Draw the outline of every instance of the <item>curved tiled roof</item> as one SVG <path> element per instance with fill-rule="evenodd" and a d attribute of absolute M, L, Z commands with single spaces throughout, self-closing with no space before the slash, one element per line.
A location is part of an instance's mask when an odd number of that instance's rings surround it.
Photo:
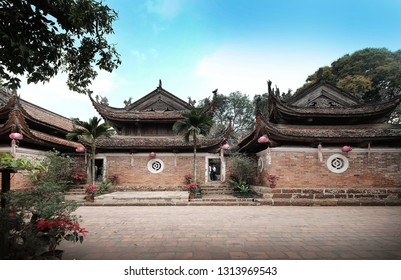
<path fill-rule="evenodd" d="M 81 144 L 73 141 L 69 141 L 64 138 L 68 131 L 72 130 L 73 125 L 71 120 L 54 113 L 21 99 L 14 93 L 10 94 L 5 91 L 1 92 L 3 104 L 0 108 L 0 118 L 3 123 L 1 126 L 0 135 L 3 141 L 9 141 L 8 134 L 14 131 L 22 133 L 25 137 L 19 142 L 23 145 L 34 145 L 39 148 L 46 149 L 56 148 L 61 150 L 81 146 Z"/>
<path fill-rule="evenodd" d="M 97 148 L 107 150 L 144 150 L 148 149 L 157 150 L 189 150 L 193 149 L 193 141 L 186 143 L 182 136 L 170 136 L 166 137 L 160 136 L 136 136 L 114 135 L 109 138 L 103 137 L 96 139 Z M 197 149 L 202 150 L 219 150 L 222 143 L 224 143 L 228 138 L 231 129 L 227 128 L 226 130 L 221 132 L 216 135 L 211 135 L 207 137 L 200 136 L 198 139 Z"/>
<path fill-rule="evenodd" d="M 299 117 L 338 117 L 345 118 L 366 117 L 370 117 L 375 116 L 379 117 L 393 111 L 397 107 L 401 100 L 401 97 L 398 97 L 392 100 L 380 103 L 365 104 L 361 104 L 353 106 L 347 107 L 332 107 L 326 108 L 304 107 L 300 107 L 290 106 L 283 103 L 275 96 L 276 101 L 275 103 L 280 113 L 290 116 Z"/>
<path fill-rule="evenodd" d="M 46 142 L 51 143 L 58 144 L 58 145 L 70 147 L 75 149 L 76 148 L 81 146 L 83 145 L 77 142 L 67 140 L 63 138 L 56 137 L 45 133 L 33 130 L 31 130 L 32 135 L 36 138 Z"/>
<path fill-rule="evenodd" d="M 356 143 L 360 144 L 367 143 L 374 143 L 379 145 L 383 145 L 401 146 L 401 125 L 393 125 L 384 123 L 378 124 L 344 125 L 300 125 L 278 124 L 270 122 L 263 118 L 262 114 L 258 114 L 256 118 L 256 126 L 254 130 L 243 139 L 238 145 L 241 151 L 257 151 L 265 149 L 267 145 L 258 143 L 258 138 L 265 134 L 269 137 L 269 146 L 278 146 L 282 144 L 296 144 L 303 143 L 307 145 L 320 142 L 323 143 Z"/>
<path fill-rule="evenodd" d="M 23 108 L 32 119 L 38 122 L 40 122 L 49 126 L 57 127 L 58 128 L 67 131 L 69 131 L 73 129 L 73 124 L 71 120 L 55 113 L 44 109 L 40 107 L 28 102 L 24 100 L 21 100 L 21 104 Z"/>
<path fill-rule="evenodd" d="M 293 125 L 279 125 L 268 122 L 264 123 L 269 135 L 272 139 L 299 142 L 344 142 L 342 143 L 353 142 L 387 140 L 397 140 L 401 142 L 401 126 L 396 125 L 384 124 L 350 126 L 343 126 L 339 125 L 333 126 L 311 126 L 301 125 L 297 126 Z"/>
<path fill-rule="evenodd" d="M 124 109 L 120 108 L 115 108 L 98 103 L 94 102 L 94 106 L 100 115 L 107 120 L 129 121 L 142 120 L 150 121 L 155 120 L 170 120 L 174 121 L 182 118 L 182 114 L 181 111 L 165 111 L 161 112 L 153 111 L 149 111 L 145 112 L 141 111 L 128 111 Z"/>

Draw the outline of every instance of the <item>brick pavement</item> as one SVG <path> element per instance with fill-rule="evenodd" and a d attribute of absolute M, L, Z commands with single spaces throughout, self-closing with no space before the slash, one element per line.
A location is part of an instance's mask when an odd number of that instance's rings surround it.
<path fill-rule="evenodd" d="M 369 259 L 401 259 L 401 207 L 296 207 L 210 206 L 188 207 L 162 206 L 112 206 L 108 207 L 98 206 L 96 207 L 80 207 L 76 213 L 84 218 L 82 224 L 89 232 L 83 244 L 75 244 L 67 242 L 61 244 L 61 249 L 65 250 L 63 259 L 118 260 L 138 259 L 142 260 L 173 259 L 286 259 L 319 259 L 326 260 L 343 259 L 347 260 L 354 259 L 362 260 Z"/>

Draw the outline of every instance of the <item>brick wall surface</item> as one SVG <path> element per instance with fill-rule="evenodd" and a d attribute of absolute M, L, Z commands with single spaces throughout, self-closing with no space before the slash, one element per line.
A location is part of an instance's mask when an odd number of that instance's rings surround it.
<path fill-rule="evenodd" d="M 11 177 L 10 186 L 11 189 L 20 189 L 25 188 L 31 185 L 30 180 L 29 173 L 19 172 L 17 173 L 12 173 L 10 177 Z M 0 182 L 1 180 L 1 176 L 2 176 L 0 172 Z"/>
<path fill-rule="evenodd" d="M 106 177 L 117 175 L 117 181 L 118 189 L 123 190 L 124 186 L 128 189 L 132 189 L 134 188 L 140 190 L 172 190 L 182 188 L 184 185 L 184 175 L 188 173 L 193 173 L 193 156 L 189 154 L 187 155 L 161 155 L 156 158 L 163 161 L 164 165 L 163 171 L 159 173 L 153 173 L 148 170 L 148 163 L 150 159 L 148 156 L 112 156 L 114 155 L 107 156 L 107 162 Z M 197 176 L 201 182 L 205 181 L 205 156 L 197 156 Z"/>
<path fill-rule="evenodd" d="M 333 151 L 323 152 L 323 162 L 319 162 L 317 149 L 305 149 L 305 151 L 293 150 L 276 150 L 272 149 L 270 166 L 265 163 L 262 175 L 272 174 L 276 174 L 280 176 L 277 186 L 281 188 L 386 188 L 401 187 L 401 149 L 376 150 L 368 153 L 366 149 L 354 150 L 348 153 L 345 153 Z M 345 172 L 337 174 L 330 171 L 326 165 L 326 160 L 333 154 L 341 154 L 349 159 L 349 167 Z M 257 155 L 266 158 L 266 153 L 261 152 Z"/>

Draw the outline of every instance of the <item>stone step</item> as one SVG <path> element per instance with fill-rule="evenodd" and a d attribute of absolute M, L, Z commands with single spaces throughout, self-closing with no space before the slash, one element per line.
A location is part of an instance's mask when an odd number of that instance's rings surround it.
<path fill-rule="evenodd" d="M 202 190 L 202 194 L 207 194 L 211 195 L 216 194 L 216 195 L 221 194 L 225 194 L 230 195 L 228 194 L 233 194 L 233 191 L 231 190 Z"/>
<path fill-rule="evenodd" d="M 201 186 L 203 195 L 204 194 L 232 194 L 233 192 L 233 191 L 232 187 L 224 185 L 220 185 L 216 186 L 204 185 L 206 186 Z"/>
<path fill-rule="evenodd" d="M 188 204 L 188 206 L 257 206 L 261 205 L 259 202 L 255 201 L 205 201 L 195 200 L 191 200 Z"/>

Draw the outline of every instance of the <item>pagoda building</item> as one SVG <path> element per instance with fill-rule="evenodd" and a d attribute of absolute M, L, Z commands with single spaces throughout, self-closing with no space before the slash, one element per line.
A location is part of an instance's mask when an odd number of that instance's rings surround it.
<path fill-rule="evenodd" d="M 255 129 L 239 143 L 239 151 L 247 153 L 256 154 L 259 180 L 255 179 L 256 184 L 266 181 L 266 176 L 274 174 L 280 177 L 277 183 L 278 188 L 272 191 L 281 194 L 281 198 L 287 200 L 285 204 L 289 205 L 295 196 L 300 197 L 311 198 L 313 190 L 320 194 L 326 192 L 332 196 L 336 193 L 340 192 L 344 198 L 352 198 L 347 190 L 363 189 L 366 194 L 378 189 L 377 193 L 384 193 L 391 198 L 395 197 L 388 193 L 395 189 L 395 194 L 400 201 L 401 185 L 401 125 L 389 124 L 389 118 L 391 114 L 400 103 L 401 97 L 378 103 L 363 103 L 348 93 L 324 81 L 318 81 L 285 101 L 269 86 L 267 105 L 262 110 L 259 101 L 257 106 L 256 123 Z"/>
<path fill-rule="evenodd" d="M 77 142 L 66 140 L 66 135 L 73 127 L 72 121 L 69 119 L 40 107 L 22 99 L 15 93 L 4 90 L 0 90 L 0 146 L 2 151 L 10 151 L 10 133 L 21 133 L 23 138 L 19 141 L 19 145 L 17 152 L 28 151 L 29 149 L 33 151 L 48 151 L 54 148 L 61 152 L 71 152 L 82 145 Z"/>
<path fill-rule="evenodd" d="M 50 150 L 55 149 L 60 152 L 75 154 L 75 149 L 83 146 L 79 142 L 66 140 L 66 135 L 73 127 L 72 121 L 69 119 L 19 98 L 16 92 L 11 92 L 4 89 L 0 89 L 0 152 L 11 152 L 15 158 L 21 157 L 35 159 L 39 159 L 45 155 Z M 27 177 L 23 173 L 19 173 L 12 177 L 12 187 L 22 187 L 29 182 Z"/>
<path fill-rule="evenodd" d="M 96 143 L 98 152 L 96 160 L 97 170 L 102 170 L 100 175 L 104 178 L 117 178 L 117 189 L 134 190 L 176 190 L 183 185 L 183 176 L 193 171 L 193 141 L 186 143 L 181 135 L 174 135 L 173 126 L 176 121 L 182 119 L 182 113 L 193 108 L 193 103 L 184 101 L 163 88 L 160 80 L 159 86 L 153 91 L 134 102 L 125 101 L 125 107 L 119 108 L 112 107 L 99 98 L 90 96 L 91 103 L 104 120 L 116 130 L 117 134 L 109 138 L 98 138 Z M 208 174 L 210 164 L 218 164 L 220 177 L 216 183 L 221 183 L 225 181 L 225 162 L 221 147 L 227 140 L 230 131 L 229 129 L 222 131 L 212 131 L 210 135 L 206 137 L 199 136 L 197 147 L 197 163 L 198 177 L 202 183 L 211 183 Z M 206 112 L 213 113 L 214 107 L 213 100 L 209 105 L 202 109 Z"/>

